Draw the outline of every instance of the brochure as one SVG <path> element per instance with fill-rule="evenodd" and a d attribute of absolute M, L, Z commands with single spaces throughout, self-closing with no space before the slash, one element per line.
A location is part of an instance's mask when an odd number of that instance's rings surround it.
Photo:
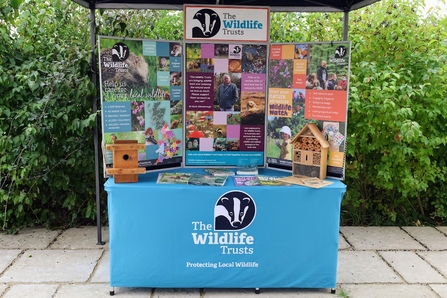
<path fill-rule="evenodd" d="M 261 185 L 259 181 L 256 176 L 234 176 L 231 178 L 233 178 L 235 186 L 259 186 Z"/>
<path fill-rule="evenodd" d="M 204 171 L 214 176 L 234 176 L 235 174 L 235 172 L 229 169 L 225 168 L 204 168 Z"/>
<path fill-rule="evenodd" d="M 207 174 L 193 173 L 195 174 L 192 174 L 188 181 L 188 184 L 194 185 L 211 186 L 223 186 L 225 183 L 228 176 L 214 176 Z"/>
<path fill-rule="evenodd" d="M 294 175 L 296 176 L 281 177 L 277 179 L 279 180 L 288 183 L 290 183 L 313 188 L 320 188 L 329 185 L 333 184 L 334 183 L 326 180 L 322 180 L 318 178 L 314 177 L 310 177 L 298 175 Z"/>
<path fill-rule="evenodd" d="M 293 184 L 278 180 L 278 178 L 282 178 L 283 177 L 272 176 L 259 175 L 255 176 L 257 177 L 261 185 L 270 186 L 290 186 Z"/>
<path fill-rule="evenodd" d="M 167 172 L 169 173 L 160 173 L 158 174 L 157 183 L 162 184 L 187 184 L 189 179 L 192 174 L 190 173 L 182 173 L 176 172 L 178 173 L 173 173 Z"/>
<path fill-rule="evenodd" d="M 236 173 L 239 175 L 244 175 L 248 176 L 252 175 L 254 176 L 258 174 L 258 169 L 256 165 L 249 165 L 245 166 L 238 166 L 237 169 Z"/>

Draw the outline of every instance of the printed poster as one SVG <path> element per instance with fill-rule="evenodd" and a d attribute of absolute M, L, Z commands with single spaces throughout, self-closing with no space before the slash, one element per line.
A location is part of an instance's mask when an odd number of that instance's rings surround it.
<path fill-rule="evenodd" d="M 267 166 L 287 170 L 292 170 L 293 147 L 290 141 L 306 124 L 311 122 L 316 123 L 330 144 L 328 160 L 327 177 L 344 179 L 346 139 L 347 106 L 349 78 L 350 48 L 350 42 L 334 42 L 326 43 L 270 44 L 268 83 L 267 132 L 266 149 Z"/>
<path fill-rule="evenodd" d="M 185 90 L 185 155 L 185 166 L 228 166 L 251 165 L 264 166 L 265 160 L 264 149 L 266 114 L 266 78 L 268 48 L 266 44 L 198 43 L 186 43 Z"/>
<path fill-rule="evenodd" d="M 212 5 L 207 6 L 197 5 L 189 5 L 184 5 L 184 37 L 187 42 L 202 40 L 206 42 L 215 41 L 222 42 L 226 41 L 237 42 L 249 42 L 251 43 L 268 42 L 269 38 L 269 7 L 240 6 Z"/>
<path fill-rule="evenodd" d="M 146 144 L 146 148 L 138 152 L 138 164 L 148 170 L 181 165 L 182 159 L 183 133 L 182 135 L 183 121 L 182 115 L 183 99 L 182 79 L 183 73 L 183 46 L 181 42 L 135 39 L 127 39 L 99 36 L 100 89 L 102 108 L 103 149 L 108 144 L 112 144 L 114 140 L 136 140 L 140 143 Z M 113 151 L 104 150 L 104 159 L 105 167 L 112 167 L 113 159 Z"/>

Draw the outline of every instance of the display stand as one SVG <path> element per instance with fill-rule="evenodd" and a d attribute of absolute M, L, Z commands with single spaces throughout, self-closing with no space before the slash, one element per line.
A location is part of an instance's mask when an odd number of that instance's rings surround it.
<path fill-rule="evenodd" d="M 333 184 L 319 189 L 297 186 L 255 186 L 235 187 L 231 176 L 223 187 L 156 183 L 158 172 L 139 175 L 139 183 L 117 185 L 111 177 L 105 184 L 105 189 L 108 193 L 108 204 L 110 245 L 110 287 L 198 288 L 252 288 L 258 290 L 264 288 L 329 288 L 335 292 L 338 251 L 340 207 L 346 186 L 338 180 L 332 180 Z M 234 201 L 234 212 L 241 215 L 238 223 L 229 217 L 220 202 Z M 286 176 L 286 173 L 269 169 L 261 169 L 259 175 Z M 177 169 L 168 172 L 204 172 L 198 169 Z M 232 229 L 222 229 L 225 223 Z"/>

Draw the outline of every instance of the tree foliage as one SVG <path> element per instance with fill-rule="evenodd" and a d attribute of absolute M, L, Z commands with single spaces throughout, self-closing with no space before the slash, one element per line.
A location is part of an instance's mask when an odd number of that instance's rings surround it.
<path fill-rule="evenodd" d="M 385 1 L 360 11 L 354 12 L 350 20 L 350 36 L 353 47 L 352 53 L 348 124 L 348 153 L 347 184 L 349 188 L 345 204 L 349 206 L 348 210 L 360 218 L 377 213 L 382 219 L 392 223 L 407 223 L 411 220 L 416 223 L 432 219 L 437 221 L 447 218 L 446 206 L 447 202 L 445 183 L 447 169 L 445 160 L 447 139 L 445 132 L 447 123 L 446 86 L 447 75 L 446 18 L 437 18 L 436 12 L 426 19 L 416 13 L 418 9 L 418 3 L 414 1 Z"/>
<path fill-rule="evenodd" d="M 446 18 L 433 11 L 427 17 L 416 13 L 423 3 L 418 1 L 385 0 L 349 14 L 349 38 L 352 42 L 348 127 L 346 182 L 348 187 L 343 206 L 343 224 L 406 224 L 441 221 L 447 218 L 446 161 L 446 83 L 447 29 Z M 95 91 L 91 82 L 92 69 L 91 60 L 89 11 L 70 1 L 0 0 L 0 220 L 3 228 L 13 231 L 19 227 L 36 224 L 57 227 L 92 222 L 96 217 L 93 132 L 97 115 L 92 110 Z M 101 10 L 96 12 L 96 27 L 98 35 L 165 40 L 183 40 L 183 13 L 178 11 L 128 10 Z M 343 13 L 271 13 L 271 42 L 337 41 L 343 38 Z"/>
<path fill-rule="evenodd" d="M 167 40 L 174 41 L 183 39 L 183 13 L 178 11 L 160 10 L 100 10 L 97 14 L 97 25 L 96 30 L 99 35 L 121 37 L 126 38 L 142 38 L 158 40 Z"/>
<path fill-rule="evenodd" d="M 92 113 L 91 99 L 94 89 L 89 77 L 89 63 L 88 33 L 80 30 L 80 24 L 88 25 L 85 14 L 74 7 L 57 1 L 49 3 L 38 1 L 29 1 L 21 5 L 20 1 L 13 1 L 9 4 L 3 1 L 0 6 L 1 19 L 0 24 L 0 96 L 1 100 L 0 109 L 0 218 L 3 229 L 13 230 L 26 225 L 43 224 L 50 226 L 62 226 L 81 218 L 94 219 L 95 204 L 92 200 L 95 188 L 92 129 L 95 117 Z"/>

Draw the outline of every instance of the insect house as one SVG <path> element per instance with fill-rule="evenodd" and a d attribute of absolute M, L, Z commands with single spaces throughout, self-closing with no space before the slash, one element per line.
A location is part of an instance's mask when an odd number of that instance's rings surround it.
<path fill-rule="evenodd" d="M 316 124 L 312 123 L 308 123 L 292 140 L 293 147 L 292 168 L 292 176 L 296 175 L 312 177 L 316 177 L 322 180 L 326 178 L 328 151 L 330 145 L 321 132 Z"/>

